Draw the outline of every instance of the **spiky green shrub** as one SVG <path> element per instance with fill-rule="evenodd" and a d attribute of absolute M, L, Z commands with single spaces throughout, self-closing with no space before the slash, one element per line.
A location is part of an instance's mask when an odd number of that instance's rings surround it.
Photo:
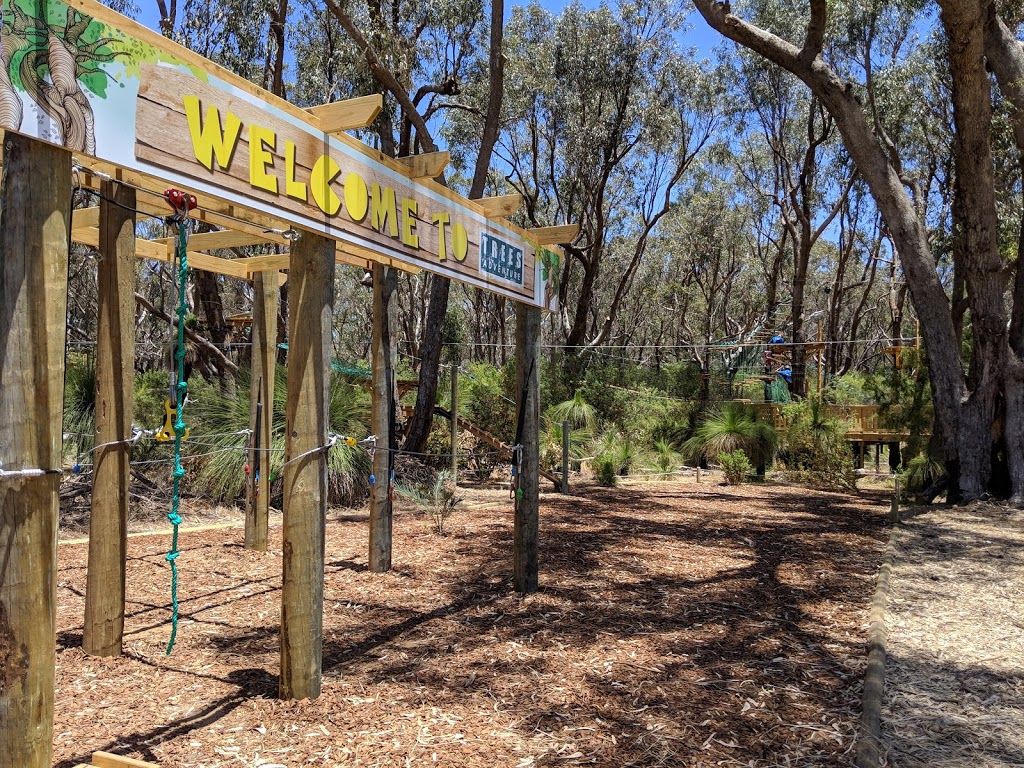
<path fill-rule="evenodd" d="M 540 434 L 540 448 L 541 464 L 545 469 L 561 471 L 562 453 L 563 423 L 545 417 L 542 421 L 542 430 Z M 570 463 L 577 462 L 586 457 L 592 437 L 591 433 L 585 429 L 571 429 L 569 433 L 569 455 Z"/>
<path fill-rule="evenodd" d="M 735 484 L 742 483 L 751 472 L 753 468 L 746 454 L 741 450 L 737 450 L 730 452 L 723 452 L 717 455 L 717 459 L 721 466 L 727 482 Z"/>
<path fill-rule="evenodd" d="M 754 410 L 744 403 L 726 403 L 721 409 L 714 411 L 698 426 L 693 435 L 684 445 L 683 452 L 690 460 L 705 457 L 714 460 L 722 454 L 739 450 L 744 452 L 750 462 L 757 466 L 771 464 L 779 443 L 775 429 L 769 424 L 759 421 Z"/>
<path fill-rule="evenodd" d="M 919 493 L 927 488 L 945 473 L 945 467 L 942 462 L 932 457 L 926 452 L 921 452 L 909 461 L 903 474 L 904 490 L 908 493 Z"/>
<path fill-rule="evenodd" d="M 431 484 L 422 487 L 400 484 L 394 489 L 401 497 L 409 500 L 429 513 L 433 531 L 438 535 L 444 535 L 446 531 L 446 526 L 449 519 L 463 499 L 456 495 L 457 489 L 452 473 L 447 470 L 440 470 Z"/>
<path fill-rule="evenodd" d="M 219 500 L 237 501 L 244 496 L 246 484 L 245 466 L 248 460 L 248 452 L 237 447 L 246 445 L 247 437 L 239 433 L 249 428 L 250 382 L 244 379 L 238 383 L 235 398 L 221 397 L 212 387 L 198 395 L 187 413 L 194 437 L 185 443 L 189 453 L 208 453 L 191 488 Z M 354 504 L 367 495 L 370 470 L 369 455 L 364 448 L 339 445 L 328 451 L 328 502 L 335 505 Z M 335 433 L 361 438 L 367 435 L 368 394 L 341 376 L 332 378 L 329 394 L 329 429 Z M 276 371 L 274 404 L 272 415 L 272 444 L 262 458 L 263 471 L 270 471 L 272 494 L 277 498 L 282 491 L 281 477 L 284 461 L 287 385 L 286 370 L 279 366 Z M 269 417 L 265 407 L 262 418 Z"/>
<path fill-rule="evenodd" d="M 548 418 L 557 423 L 567 422 L 575 429 L 582 429 L 593 432 L 597 424 L 597 412 L 595 408 L 584 400 L 582 393 L 577 391 L 571 399 L 552 406 L 547 411 Z"/>
<path fill-rule="evenodd" d="M 671 474 L 676 470 L 680 457 L 678 453 L 667 440 L 662 439 L 655 442 L 654 447 L 655 451 L 654 458 L 655 467 L 659 476 L 664 480 L 670 479 Z"/>
<path fill-rule="evenodd" d="M 91 356 L 75 355 L 68 358 L 65 377 L 63 431 L 69 437 L 65 442 L 65 449 L 73 460 L 77 460 L 94 446 L 96 374 L 94 361 Z"/>

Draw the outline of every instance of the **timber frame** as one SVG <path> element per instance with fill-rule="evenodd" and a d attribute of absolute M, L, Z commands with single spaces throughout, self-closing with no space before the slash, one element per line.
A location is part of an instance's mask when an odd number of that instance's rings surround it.
<path fill-rule="evenodd" d="M 84 649 L 95 655 L 120 655 L 124 620 L 128 454 L 133 373 L 134 270 L 128 267 L 135 258 L 173 263 L 175 243 L 169 237 L 147 240 L 135 237 L 136 220 L 169 216 L 162 191 L 178 183 L 53 145 L 8 129 L 0 134 L 0 302 L 0 366 L 0 546 L 0 559 L 8 565 L 0 575 L 0 640 L 14 640 L 26 655 L 0 652 L 0 755 L 22 768 L 50 768 L 52 751 L 55 634 L 53 618 L 59 479 L 62 469 L 62 414 L 69 240 L 98 250 L 107 267 L 99 283 L 101 317 L 96 359 L 105 361 L 98 396 L 113 405 L 101 438 L 117 444 L 96 455 L 110 471 L 94 472 L 94 496 L 106 501 L 93 511 L 98 546 L 90 548 Z M 337 264 L 368 270 L 374 275 L 372 419 L 377 438 L 376 478 L 387 478 L 398 405 L 391 318 L 396 272 L 417 273 L 421 267 L 374 248 L 312 231 L 282 211 L 280 216 L 187 186 L 200 200 L 192 217 L 209 228 L 190 239 L 190 267 L 254 283 L 253 358 L 260 384 L 252 396 L 251 450 L 269 441 L 277 328 L 277 287 L 291 279 L 289 368 L 293 375 L 287 395 L 288 440 L 283 523 L 290 556 L 283 566 L 280 695 L 284 698 L 314 697 L 320 693 L 324 554 L 322 530 L 326 501 L 328 415 L 325 400 L 328 379 L 333 276 Z M 448 162 L 447 152 L 392 160 L 342 133 L 372 123 L 381 107 L 380 95 L 301 110 L 92 0 L 65 0 L 70 7 L 144 42 L 330 136 L 409 182 L 426 185 L 433 196 L 462 206 L 479 219 L 522 234 L 538 247 L 571 240 L 578 226 L 551 227 L 527 233 L 506 221 L 522 204 L 517 194 L 470 202 L 432 181 Z M 538 454 L 540 305 L 517 303 L 517 339 L 525 428 L 522 435 L 522 493 L 516 507 L 511 568 L 516 590 L 524 594 L 538 589 Z M 369 570 L 382 572 L 392 566 L 392 508 L 380 480 L 370 496 Z M 254 550 L 266 550 L 268 486 L 265 472 L 260 485 L 251 485 L 244 543 Z M 102 193 L 99 206 L 70 211 L 70 192 L 74 188 Z M 279 253 L 247 258 L 224 258 L 223 251 L 255 245 L 275 246 Z M 98 753 L 93 765 L 138 765 Z M 256 415 L 261 403 L 265 410 L 258 429 Z"/>

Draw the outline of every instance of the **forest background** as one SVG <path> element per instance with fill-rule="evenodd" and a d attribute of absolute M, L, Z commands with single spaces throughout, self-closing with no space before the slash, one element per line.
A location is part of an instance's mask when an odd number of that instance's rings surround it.
<path fill-rule="evenodd" d="M 789 434 L 736 444 L 757 465 L 775 456 L 825 482 L 836 476 L 833 453 L 842 453 L 842 478 L 851 464 L 841 425 L 814 404 L 877 403 L 889 425 L 912 436 L 893 464 L 950 496 L 1024 495 L 1024 383 L 1024 281 L 1016 267 L 1021 233 L 1021 121 L 1013 100 L 1024 59 L 1016 34 L 1023 12 L 1014 2 L 797 2 L 761 0 L 733 4 L 657 0 L 513 6 L 479 0 L 226 0 L 111 0 L 108 4 L 302 107 L 380 92 L 386 105 L 378 121 L 357 136 L 396 157 L 447 148 L 453 157 L 443 181 L 471 198 L 520 192 L 525 203 L 513 219 L 525 227 L 580 223 L 558 275 L 559 310 L 544 318 L 543 404 L 549 407 L 546 440 L 552 462 L 563 422 L 570 421 L 580 453 L 604 456 L 613 475 L 643 462 L 673 469 L 684 454 L 708 456 L 703 426 L 748 418 L 722 404 L 732 400 L 792 400 Z M 419 381 L 406 450 L 443 453 L 448 427 L 434 424 L 434 403 L 456 365 L 470 418 L 508 442 L 514 431 L 514 308 L 506 299 L 424 274 L 399 276 L 398 349 L 402 375 Z M 196 271 L 193 277 L 190 362 L 211 388 L 197 411 L 211 429 L 247 424 L 246 346 L 227 319 L 252 307 L 251 284 Z M 358 425 L 364 404 L 356 381 L 369 356 L 371 297 L 358 270 L 337 271 L 333 333 L 339 417 Z M 164 266 L 147 264 L 139 272 L 137 422 L 159 420 L 173 279 Z M 69 327 L 72 356 L 71 411 L 88 417 L 89 350 L 95 337 L 96 295 L 92 253 L 73 253 Z M 778 334 L 792 344 L 784 394 L 764 342 Z M 242 489 L 214 460 L 210 490 L 227 499 Z M 470 443 L 467 464 L 483 476 L 497 462 Z M 282 345 L 288 285 L 281 294 Z M 258 255 L 258 247 L 224 255 Z M 803 345 L 821 340 L 812 356 Z"/>

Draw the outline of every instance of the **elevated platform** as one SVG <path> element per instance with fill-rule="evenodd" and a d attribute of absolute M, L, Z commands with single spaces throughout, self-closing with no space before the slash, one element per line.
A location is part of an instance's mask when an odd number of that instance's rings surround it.
<path fill-rule="evenodd" d="M 880 425 L 879 406 L 875 405 L 825 405 L 826 415 L 838 418 L 848 424 L 847 439 L 853 442 L 878 443 L 905 442 L 911 437 L 909 431 L 892 430 Z M 783 406 L 772 403 L 749 403 L 762 420 L 773 424 L 777 430 L 783 430 L 787 427 L 783 414 Z"/>

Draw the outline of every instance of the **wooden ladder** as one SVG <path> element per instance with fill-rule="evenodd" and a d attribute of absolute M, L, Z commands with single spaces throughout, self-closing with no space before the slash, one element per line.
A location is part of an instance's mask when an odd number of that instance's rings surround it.
<path fill-rule="evenodd" d="M 98 751 L 93 753 L 91 763 L 84 763 L 76 765 L 74 768 L 160 768 L 154 764 L 138 760 L 132 758 L 120 756 L 105 752 Z"/>

